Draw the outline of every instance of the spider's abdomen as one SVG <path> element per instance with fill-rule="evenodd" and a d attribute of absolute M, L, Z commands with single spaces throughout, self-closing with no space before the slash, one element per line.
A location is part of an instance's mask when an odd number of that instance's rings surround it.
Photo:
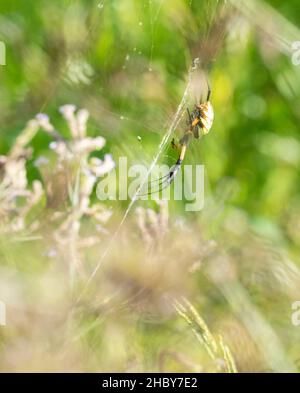
<path fill-rule="evenodd" d="M 199 105 L 200 114 L 201 128 L 203 135 L 206 135 L 210 130 L 212 126 L 214 118 L 214 113 L 213 108 L 210 102 L 209 101 L 205 103 Z"/>

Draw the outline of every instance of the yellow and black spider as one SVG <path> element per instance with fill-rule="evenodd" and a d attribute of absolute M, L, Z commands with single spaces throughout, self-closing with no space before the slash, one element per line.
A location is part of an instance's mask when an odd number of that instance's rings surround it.
<path fill-rule="evenodd" d="M 201 136 L 208 134 L 212 126 L 214 117 L 214 113 L 212 105 L 210 101 L 211 90 L 208 84 L 208 91 L 206 101 L 202 102 L 202 99 L 199 104 L 196 104 L 194 109 L 191 113 L 187 108 L 188 116 L 188 127 L 177 145 L 173 138 L 172 143 L 172 147 L 178 149 L 180 153 L 177 161 L 168 174 L 158 179 L 158 189 L 154 191 L 150 191 L 148 194 L 159 191 L 165 188 L 171 184 L 180 168 L 185 156 L 188 145 L 192 137 L 197 139 Z"/>

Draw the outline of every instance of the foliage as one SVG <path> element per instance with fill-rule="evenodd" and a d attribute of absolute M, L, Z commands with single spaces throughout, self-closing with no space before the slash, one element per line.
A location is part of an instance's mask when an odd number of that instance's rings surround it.
<path fill-rule="evenodd" d="M 0 160 L 0 299 L 7 304 L 8 318 L 7 327 L 0 327 L 0 369 L 5 370 L 191 371 L 215 372 L 297 370 L 300 351 L 297 328 L 291 324 L 291 303 L 300 299 L 299 236 L 300 217 L 299 168 L 300 157 L 299 110 L 300 72 L 291 60 L 290 42 L 300 39 L 297 1 L 227 1 L 165 0 L 39 1 L 16 2 L 1 0 L 0 38 L 6 45 L 6 66 L 0 66 L 1 101 Z M 205 208 L 199 212 L 185 212 L 184 201 L 156 202 L 139 201 L 133 206 L 120 229 L 129 201 L 97 201 L 95 186 L 100 176 L 112 170 L 119 157 L 126 156 L 130 163 L 150 164 L 174 116 L 187 84 L 189 70 L 196 57 L 211 83 L 215 120 L 211 132 L 199 141 L 191 142 L 185 163 L 205 164 Z M 177 154 L 171 148 L 159 156 L 159 162 L 173 163 Z M 191 109 L 203 91 L 190 91 L 187 104 Z M 186 121 L 184 113 L 175 132 L 177 138 L 183 134 Z"/>

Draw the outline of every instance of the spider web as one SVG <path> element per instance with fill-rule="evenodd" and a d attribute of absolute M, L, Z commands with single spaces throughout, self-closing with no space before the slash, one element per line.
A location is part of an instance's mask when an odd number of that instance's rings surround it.
<path fill-rule="evenodd" d="M 198 62 L 196 58 L 188 74 L 188 80 L 180 102 L 174 115 L 172 120 L 163 137 L 158 147 L 156 155 L 153 158 L 149 168 L 147 172 L 139 186 L 135 192 L 117 228 L 111 237 L 109 242 L 101 257 L 96 266 L 87 280 L 77 302 L 81 299 L 85 291 L 93 279 L 95 277 L 105 258 L 108 254 L 111 249 L 125 222 L 129 214 L 133 208 L 135 204 L 138 199 L 140 192 L 142 188 L 149 178 L 153 170 L 162 154 L 169 142 L 172 135 L 176 129 L 184 113 L 190 92 L 191 84 L 192 80 L 192 76 L 194 72 L 198 67 Z"/>
<path fill-rule="evenodd" d="M 149 168 L 143 180 L 136 191 L 122 217 L 118 226 L 112 235 L 109 242 L 97 264 L 89 276 L 77 301 L 78 302 L 93 279 L 96 275 L 104 260 L 110 251 L 126 220 L 133 208 L 138 198 L 140 191 L 147 181 L 153 170 L 169 143 L 171 138 L 184 114 L 186 108 L 191 96 L 195 96 L 195 85 L 200 86 L 195 82 L 199 75 L 199 69 L 203 67 L 203 62 L 196 58 L 187 74 L 187 81 L 183 90 L 182 96 L 175 112 L 171 118 L 163 136 L 150 163 Z M 150 22 L 150 39 L 148 67 L 148 71 L 152 72 L 157 25 L 160 15 L 164 0 L 159 0 L 157 3 L 152 0 L 145 0 L 144 4 L 144 8 L 148 7 Z M 67 70 L 63 66 L 61 70 L 61 79 L 66 83 L 72 84 L 79 80 L 88 82 L 90 75 L 76 75 L 77 69 L 79 69 L 80 65 L 75 64 L 75 73 L 71 78 L 67 79 L 65 77 Z M 123 66 L 123 71 L 130 67 L 131 53 L 135 52 L 139 55 L 143 52 L 135 45 L 125 56 Z M 90 40 L 98 22 L 98 18 L 94 18 L 82 42 Z M 110 4 L 104 0 L 96 3 L 97 16 L 103 12 Z M 41 108 L 43 110 L 54 95 L 59 85 L 58 83 L 53 86 Z M 127 120 L 137 123 L 137 120 L 124 115 L 118 112 L 109 110 L 110 113 L 121 120 Z M 142 20 L 138 24 L 139 27 L 143 27 Z M 191 0 L 188 7 L 193 5 Z M 83 69 L 88 69 L 88 64 Z M 151 127 L 145 127 L 152 131 Z M 122 101 L 120 106 L 122 107 Z"/>
<path fill-rule="evenodd" d="M 135 205 L 139 197 L 141 190 L 148 180 L 161 156 L 167 147 L 173 134 L 177 128 L 191 99 L 199 100 L 199 95 L 206 83 L 203 78 L 203 66 L 206 66 L 202 60 L 196 57 L 193 61 L 187 75 L 185 86 L 183 90 L 182 96 L 176 110 L 171 119 L 151 161 L 147 171 L 124 213 L 116 229 L 111 236 L 108 244 L 104 250 L 98 262 L 88 277 L 78 298 L 76 304 L 80 301 L 85 292 L 96 275 L 113 246 L 125 222 Z M 162 5 L 164 0 L 161 0 L 155 8 L 152 0 L 147 0 L 150 19 L 150 33 L 151 37 L 150 42 L 149 66 L 148 71 L 152 73 L 152 66 L 155 43 L 155 36 L 156 28 Z M 124 60 L 123 69 L 128 68 L 130 61 L 130 54 L 127 53 Z M 119 114 L 115 114 L 120 118 L 136 122 L 137 121 Z M 206 40 L 209 41 L 210 25 L 206 33 Z M 136 52 L 138 48 L 134 47 L 131 51 Z M 207 56 L 206 62 L 209 63 L 209 56 Z M 140 28 L 144 24 L 139 21 Z M 188 5 L 192 7 L 192 0 Z M 216 17 L 215 10 L 212 17 Z M 215 22 L 211 18 L 210 23 Z M 147 5 L 145 1 L 144 8 Z"/>

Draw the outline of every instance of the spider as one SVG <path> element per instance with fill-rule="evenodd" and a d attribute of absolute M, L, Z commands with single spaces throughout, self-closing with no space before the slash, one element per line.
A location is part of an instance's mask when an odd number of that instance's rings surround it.
<path fill-rule="evenodd" d="M 179 156 L 175 164 L 172 168 L 169 173 L 157 180 L 159 183 L 159 188 L 155 192 L 159 191 L 167 187 L 171 184 L 180 168 L 185 156 L 188 145 L 192 137 L 199 139 L 199 137 L 208 134 L 212 126 L 214 117 L 214 113 L 212 105 L 210 101 L 211 91 L 209 84 L 208 87 L 208 91 L 206 101 L 202 102 L 201 98 L 200 103 L 196 104 L 194 109 L 191 113 L 187 107 L 188 116 L 187 125 L 188 126 L 184 134 L 177 144 L 174 139 L 174 137 L 171 143 L 171 146 L 179 151 Z M 151 190 L 148 194 L 153 193 Z M 143 195 L 148 195 L 146 194 L 140 194 Z"/>

